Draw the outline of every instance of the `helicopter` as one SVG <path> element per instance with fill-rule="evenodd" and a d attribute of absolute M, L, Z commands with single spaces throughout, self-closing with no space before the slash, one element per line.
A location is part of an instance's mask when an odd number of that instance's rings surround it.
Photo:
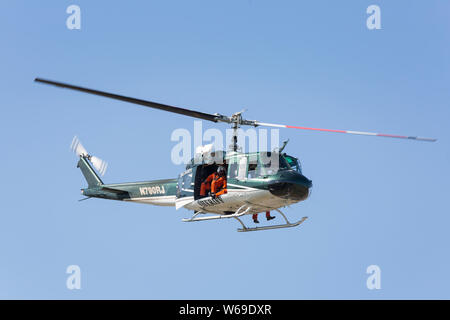
<path fill-rule="evenodd" d="M 297 158 L 284 152 L 287 141 L 278 150 L 248 153 L 240 152 L 238 144 L 238 131 L 241 126 L 287 128 L 315 131 L 382 137 L 430 142 L 434 142 L 438 139 L 412 136 L 407 136 L 358 131 L 325 129 L 266 123 L 255 120 L 245 120 L 241 111 L 228 116 L 217 113 L 213 114 L 192 110 L 73 85 L 41 78 L 34 78 L 36 82 L 104 97 L 213 122 L 230 124 L 233 131 L 232 142 L 228 151 L 213 150 L 212 145 L 200 146 L 197 150 L 196 155 L 186 166 L 178 178 L 113 184 L 105 184 L 100 177 L 104 175 L 108 164 L 101 159 L 89 154 L 75 135 L 70 148 L 80 157 L 77 164 L 89 185 L 81 190 L 81 194 L 85 196 L 83 200 L 95 198 L 134 202 L 162 206 L 172 206 L 177 210 L 184 208 L 194 212 L 190 218 L 181 219 L 185 222 L 194 222 L 227 219 L 236 219 L 242 227 L 237 229 L 238 232 L 247 232 L 296 227 L 302 224 L 308 217 L 304 217 L 295 222 L 290 222 L 281 209 L 307 199 L 311 193 L 312 181 L 303 174 L 300 162 Z M 249 227 L 241 220 L 244 215 L 252 215 L 255 223 L 257 214 L 265 212 L 269 221 L 270 212 L 279 212 L 285 223 L 258 227 Z M 219 171 L 223 171 L 226 188 L 224 193 L 217 195 L 213 192 L 203 193 L 202 187 L 208 177 Z"/>

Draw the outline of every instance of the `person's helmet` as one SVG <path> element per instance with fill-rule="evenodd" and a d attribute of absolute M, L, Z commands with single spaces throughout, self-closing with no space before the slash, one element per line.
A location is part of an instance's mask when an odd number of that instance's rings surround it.
<path fill-rule="evenodd" d="M 219 166 L 217 170 L 217 173 L 221 176 L 225 175 L 225 168 L 223 166 Z"/>

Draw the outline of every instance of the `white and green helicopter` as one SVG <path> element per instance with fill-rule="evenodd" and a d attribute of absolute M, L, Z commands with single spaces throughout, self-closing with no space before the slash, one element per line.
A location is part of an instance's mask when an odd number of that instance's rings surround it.
<path fill-rule="evenodd" d="M 79 157 L 78 164 L 89 186 L 80 191 L 87 198 L 98 198 L 136 202 L 161 206 L 173 206 L 177 209 L 184 208 L 194 212 L 191 218 L 181 220 L 187 222 L 205 221 L 223 219 L 235 219 L 243 226 L 237 230 L 243 232 L 295 227 L 303 223 L 308 217 L 304 217 L 293 224 L 280 209 L 308 198 L 313 182 L 303 175 L 300 163 L 296 157 L 283 153 L 286 143 L 280 149 L 268 152 L 243 153 L 238 151 L 238 129 L 242 126 L 287 128 L 395 138 L 434 142 L 436 139 L 355 131 L 312 128 L 265 123 L 254 120 L 246 120 L 242 118 L 242 112 L 236 113 L 230 117 L 219 114 L 210 114 L 91 89 L 39 78 L 35 78 L 36 82 L 88 93 L 209 121 L 232 124 L 233 132 L 231 151 L 213 151 L 212 146 L 203 146 L 177 179 L 171 179 L 113 184 L 104 184 L 96 170 L 103 176 L 107 167 L 106 162 L 89 154 L 81 144 L 77 137 L 73 139 L 71 147 Z M 209 175 L 216 171 L 220 167 L 225 168 L 226 186 L 226 193 L 219 196 L 210 193 L 206 195 L 201 195 L 201 185 Z M 248 228 L 241 219 L 245 215 L 254 215 L 264 212 L 269 216 L 272 211 L 278 212 L 286 221 L 282 224 Z M 276 162 L 276 168 L 272 162 Z"/>

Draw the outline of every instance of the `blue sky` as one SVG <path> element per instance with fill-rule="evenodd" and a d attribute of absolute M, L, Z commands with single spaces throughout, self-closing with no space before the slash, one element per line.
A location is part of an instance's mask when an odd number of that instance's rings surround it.
<path fill-rule="evenodd" d="M 1 67 L 0 87 L 2 111 L 0 137 L 3 148 L 0 227 L 0 298 L 84 299 L 103 298 L 172 299 L 288 299 L 321 298 L 334 299 L 449 298 L 449 162 L 450 4 L 446 1 L 145 1 L 115 3 L 110 1 L 16 1 L 0 3 Z M 180 219 L 189 215 L 187 211 L 102 200 L 77 201 L 85 182 L 68 147 L 74 135 L 78 135 L 88 150 L 110 162 L 104 182 L 119 182 L 176 177 L 184 168 L 170 163 L 171 133 L 175 128 L 193 128 L 193 119 L 32 83 L 37 76 L 204 111 L 229 114 L 247 108 L 246 118 L 293 125 L 437 137 L 436 143 L 284 130 L 281 139 L 291 138 L 286 151 L 301 158 L 305 175 L 313 180 L 314 188 L 311 198 L 284 211 L 294 220 L 306 215 L 310 217 L 300 228 L 239 234 L 236 221 L 183 224 Z M 374 263 L 382 268 L 381 290 L 366 289 L 366 268 Z M 82 290 L 67 290 L 65 272 L 68 265 L 80 265 Z M 66 29 L 66 8 L 73 3 L 81 6 L 81 30 Z M 372 4 L 380 5 L 382 30 L 366 29 L 366 8 Z"/>

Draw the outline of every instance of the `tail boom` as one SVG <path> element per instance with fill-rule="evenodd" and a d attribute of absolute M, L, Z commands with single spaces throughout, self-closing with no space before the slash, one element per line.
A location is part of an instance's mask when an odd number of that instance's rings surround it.
<path fill-rule="evenodd" d="M 114 184 L 104 184 L 89 162 L 85 157 L 81 156 L 78 165 L 82 172 L 88 184 L 88 188 L 81 189 L 81 193 L 85 196 L 91 198 L 99 198 L 123 201 L 127 201 L 164 206 L 175 206 L 177 183 L 177 179 L 170 179 L 149 181 Z"/>

